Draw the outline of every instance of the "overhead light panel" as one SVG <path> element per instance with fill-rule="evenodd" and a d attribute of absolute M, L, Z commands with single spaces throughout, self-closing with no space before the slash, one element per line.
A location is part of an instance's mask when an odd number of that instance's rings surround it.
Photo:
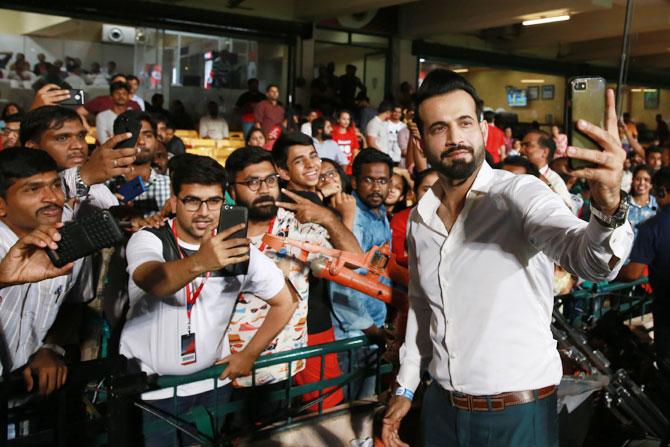
<path fill-rule="evenodd" d="M 451 70 L 455 73 L 465 73 L 469 72 L 469 69 L 467 68 L 459 68 Z"/>
<path fill-rule="evenodd" d="M 546 81 L 543 79 L 523 79 L 519 82 L 526 84 L 530 84 L 543 83 Z"/>
<path fill-rule="evenodd" d="M 633 92 L 638 93 L 643 91 L 643 89 L 639 88 L 634 88 L 629 91 Z"/>
<path fill-rule="evenodd" d="M 422 58 L 420 58 L 419 61 L 421 63 L 425 63 L 426 61 L 426 59 Z"/>
<path fill-rule="evenodd" d="M 570 20 L 570 15 L 561 15 L 559 16 L 547 17 L 537 18 L 539 19 L 524 20 L 521 25 L 528 26 L 537 25 Z"/>
<path fill-rule="evenodd" d="M 655 92 L 658 90 L 656 89 L 652 89 L 646 88 L 642 91 L 647 92 Z"/>

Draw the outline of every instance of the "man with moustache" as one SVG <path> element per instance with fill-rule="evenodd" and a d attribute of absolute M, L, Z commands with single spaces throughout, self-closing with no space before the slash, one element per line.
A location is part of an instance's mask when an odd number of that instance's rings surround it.
<path fill-rule="evenodd" d="M 0 304 L 0 331 L 3 341 L 0 347 L 0 371 L 10 372 L 21 368 L 28 392 L 37 386 L 41 395 L 49 394 L 64 385 L 67 375 L 67 369 L 63 360 L 64 351 L 59 345 L 58 334 L 50 331 L 65 297 L 73 286 L 81 271 L 82 260 L 78 260 L 60 269 L 54 269 L 43 250 L 47 248 L 56 249 L 60 236 L 57 229 L 60 228 L 65 198 L 56 163 L 46 152 L 22 147 L 13 147 L 0 152 L 0 257 L 21 255 L 11 247 L 23 241 L 23 255 L 42 251 L 41 261 L 29 265 L 34 280 L 21 283 L 2 284 Z M 35 384 L 33 376 L 39 378 Z"/>
<path fill-rule="evenodd" d="M 151 216 L 162 211 L 171 194 L 170 189 L 170 180 L 168 176 L 158 173 L 152 165 L 155 155 L 158 141 L 156 136 L 157 130 L 156 123 L 148 113 L 128 111 L 121 115 L 117 119 L 124 117 L 140 121 L 141 125 L 139 136 L 136 143 L 136 154 L 132 171 L 109 186 L 113 188 L 137 177 L 141 177 L 145 187 L 145 191 L 132 201 L 132 208 L 139 214 L 145 217 Z"/>
<path fill-rule="evenodd" d="M 401 353 L 398 387 L 385 415 L 382 438 L 386 447 L 406 446 L 397 433 L 401 421 L 408 411 L 423 371 L 427 368 L 432 380 L 423 399 L 422 432 L 426 446 L 558 446 L 558 421 L 556 409 L 556 386 L 562 378 L 561 361 L 550 328 L 553 303 L 552 283 L 554 262 L 572 274 L 594 281 L 615 278 L 632 245 L 633 233 L 626 219 L 627 198 L 619 189 L 625 153 L 619 141 L 613 92 L 608 90 L 606 129 L 579 120 L 578 129 L 600 144 L 602 152 L 570 147 L 568 156 L 594 163 L 594 167 L 572 171 L 572 175 L 589 180 L 592 197 L 592 216 L 588 224 L 572 214 L 552 191 L 537 178 L 492 169 L 484 161 L 487 126 L 482 120 L 481 102 L 474 88 L 462 77 L 448 70 L 435 70 L 426 77 L 417 94 L 418 125 L 424 140 L 423 149 L 432 167 L 438 171 L 439 181 L 425 194 L 410 217 L 407 241 L 410 261 L 409 308 L 406 337 Z"/>
<path fill-rule="evenodd" d="M 355 238 L 333 211 L 318 205 L 289 191 L 283 193 L 296 203 L 280 202 L 279 177 L 273 164 L 272 156 L 266 151 L 257 147 L 244 147 L 233 152 L 226 161 L 226 168 L 230 182 L 229 193 L 237 204 L 246 207 L 249 211 L 247 235 L 255 245 L 279 267 L 297 292 L 299 297 L 298 306 L 289 323 L 262 355 L 299 348 L 335 341 L 327 298 L 322 289 L 320 294 L 311 293 L 314 284 L 310 270 L 311 256 L 306 263 L 298 259 L 299 250 L 287 248 L 294 256 L 279 254 L 262 242 L 263 234 L 270 234 L 351 252 L 359 253 L 360 249 Z M 264 321 L 268 309 L 260 299 L 249 293 L 243 293 L 238 301 L 228 333 L 232 353 L 242 349 L 255 333 L 255 328 Z M 303 362 L 295 362 L 292 369 L 296 382 L 301 384 L 319 381 L 321 360 L 317 357 Z M 287 379 L 286 364 L 255 371 L 255 385 L 278 383 Z M 340 375 L 336 354 L 325 356 L 324 378 L 333 378 Z M 324 400 L 324 408 L 329 408 L 342 401 L 342 392 L 338 391 Z M 236 380 L 236 386 L 248 387 L 252 386 L 251 376 Z M 318 396 L 317 392 L 302 397 L 307 401 Z M 253 414 L 259 409 L 252 409 Z"/>
<path fill-rule="evenodd" d="M 2 142 L 1 149 L 5 149 L 10 147 L 14 147 L 18 145 L 19 139 L 20 124 L 22 116 L 23 115 L 19 113 L 15 113 L 4 118 L 5 126 L 2 131 Z"/>
<path fill-rule="evenodd" d="M 354 159 L 352 167 L 352 179 L 353 195 L 356 201 L 356 213 L 354 221 L 354 233 L 362 250 L 366 252 L 374 246 L 380 246 L 386 243 L 390 244 L 392 235 L 384 204 L 388 191 L 394 163 L 388 155 L 375 149 L 362 149 Z M 355 337 L 365 334 L 375 344 L 383 347 L 385 343 L 383 328 L 386 318 L 386 304 L 363 293 L 332 283 L 330 290 L 332 309 L 332 318 L 337 340 Z M 347 355 L 340 356 L 340 366 L 344 372 L 349 372 L 349 367 L 364 366 L 376 352 L 376 348 L 359 350 L 355 355 L 350 366 Z M 356 397 L 361 398 L 374 394 L 374 377 L 362 383 Z"/>

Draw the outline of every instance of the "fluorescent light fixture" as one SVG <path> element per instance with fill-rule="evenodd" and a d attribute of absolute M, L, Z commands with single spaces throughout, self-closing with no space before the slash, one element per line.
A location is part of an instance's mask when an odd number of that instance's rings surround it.
<path fill-rule="evenodd" d="M 546 81 L 543 79 L 523 79 L 519 82 L 526 84 L 544 83 Z"/>
<path fill-rule="evenodd" d="M 459 68 L 451 70 L 455 73 L 465 73 L 469 72 L 469 69 L 467 68 Z"/>
<path fill-rule="evenodd" d="M 421 63 L 425 63 L 426 61 L 426 59 L 422 58 L 420 58 L 419 61 Z"/>
<path fill-rule="evenodd" d="M 655 92 L 658 90 L 656 89 L 652 89 L 646 88 L 642 91 L 647 92 Z"/>
<path fill-rule="evenodd" d="M 643 89 L 639 88 L 634 88 L 629 91 L 633 92 L 638 93 L 643 91 Z"/>
<path fill-rule="evenodd" d="M 570 15 L 561 15 L 559 16 L 547 17 L 537 18 L 539 19 L 524 20 L 521 25 L 527 26 L 543 24 L 570 20 Z"/>

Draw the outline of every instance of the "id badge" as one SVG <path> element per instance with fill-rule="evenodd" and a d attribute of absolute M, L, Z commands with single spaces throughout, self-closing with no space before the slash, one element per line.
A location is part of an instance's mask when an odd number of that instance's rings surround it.
<path fill-rule="evenodd" d="M 181 336 L 181 365 L 183 366 L 192 364 L 196 362 L 196 344 L 195 333 L 189 333 Z"/>

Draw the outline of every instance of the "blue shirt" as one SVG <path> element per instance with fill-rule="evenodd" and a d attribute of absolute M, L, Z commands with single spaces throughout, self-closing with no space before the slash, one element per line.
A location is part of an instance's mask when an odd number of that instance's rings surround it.
<path fill-rule="evenodd" d="M 670 268 L 670 206 L 663 206 L 656 215 L 640 225 L 638 235 L 635 240 L 629 261 L 649 265 L 649 279 L 654 291 L 654 298 L 652 307 L 655 324 L 670 325 Z"/>
<path fill-rule="evenodd" d="M 362 293 L 335 283 L 331 282 L 330 291 L 333 308 L 333 323 L 336 339 L 344 339 L 362 335 L 362 330 L 373 326 L 382 327 L 386 318 L 386 303 Z M 380 246 L 386 243 L 391 244 L 391 232 L 385 209 L 383 205 L 375 212 L 366 206 L 354 191 L 357 207 L 353 233 L 357 239 L 363 251 L 368 251 L 374 246 Z M 358 273 L 365 273 L 364 269 L 359 269 Z"/>
<path fill-rule="evenodd" d="M 655 197 L 650 195 L 648 204 L 641 206 L 634 202 L 634 196 L 631 196 L 629 200 L 630 205 L 629 210 L 628 219 L 634 232 L 634 236 L 637 237 L 639 225 L 656 214 L 658 207 Z"/>

